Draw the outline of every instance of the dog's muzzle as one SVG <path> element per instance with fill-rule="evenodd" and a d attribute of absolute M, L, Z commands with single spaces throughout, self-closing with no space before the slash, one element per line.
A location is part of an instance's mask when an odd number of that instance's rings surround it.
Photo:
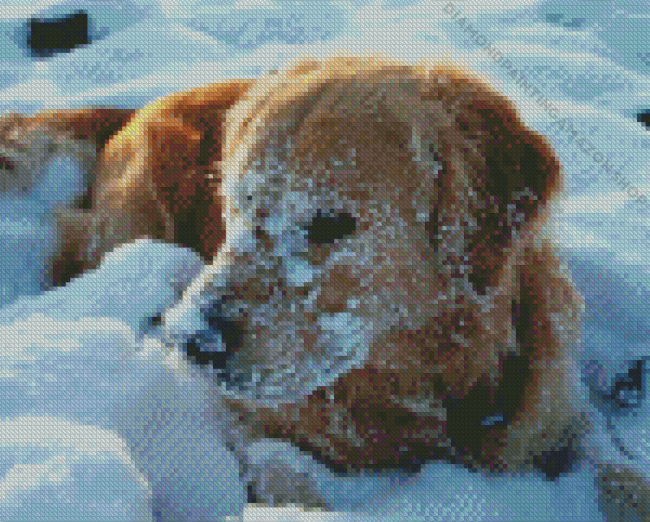
<path fill-rule="evenodd" d="M 228 317 L 225 311 L 225 305 L 221 296 L 228 285 L 232 267 L 236 265 L 235 259 L 244 251 L 251 252 L 253 245 L 245 233 L 233 239 L 238 248 L 231 248 L 228 244 L 224 246 L 224 251 L 210 266 L 206 267 L 202 273 L 186 290 L 181 300 L 164 315 L 161 331 L 161 341 L 171 349 L 186 354 L 191 362 L 215 371 L 222 380 L 228 382 L 228 361 L 242 346 L 244 335 L 244 328 L 242 324 Z"/>
<path fill-rule="evenodd" d="M 188 310 L 184 318 L 174 314 L 176 328 L 174 334 L 163 336 L 167 345 L 185 354 L 192 363 L 214 370 L 224 381 L 229 381 L 227 369 L 229 359 L 243 345 L 244 329 L 239 323 L 224 316 L 222 300 L 218 300 L 213 303 L 201 306 L 199 310 Z M 179 323 L 185 323 L 185 328 L 178 330 Z M 200 317 L 196 318 L 197 312 Z"/>

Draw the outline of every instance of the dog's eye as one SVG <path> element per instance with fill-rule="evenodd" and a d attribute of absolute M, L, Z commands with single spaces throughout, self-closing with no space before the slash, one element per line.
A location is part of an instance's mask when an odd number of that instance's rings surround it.
<path fill-rule="evenodd" d="M 310 244 L 316 244 L 318 245 L 332 243 L 352 233 L 356 230 L 356 219 L 349 214 L 345 213 L 330 215 L 324 214 L 319 210 L 317 214 L 305 229 L 307 233 L 307 238 Z"/>

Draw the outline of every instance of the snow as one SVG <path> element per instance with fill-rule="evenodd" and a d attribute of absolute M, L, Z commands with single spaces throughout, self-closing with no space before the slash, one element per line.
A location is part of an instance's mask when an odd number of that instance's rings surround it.
<path fill-rule="evenodd" d="M 607 385 L 648 355 L 648 234 L 650 223 L 649 135 L 635 115 L 650 106 L 650 53 L 645 29 L 650 11 L 642 2 L 526 0 L 501 2 L 455 1 L 452 6 L 513 66 L 508 69 L 451 17 L 448 2 L 408 0 L 201 0 L 42 1 L 0 0 L 0 110 L 27 111 L 97 104 L 139 107 L 159 96 L 224 78 L 256 77 L 305 52 L 320 56 L 341 50 L 357 53 L 381 52 L 407 60 L 451 60 L 484 77 L 517 104 L 527 124 L 549 137 L 564 167 L 566 189 L 549 225 L 587 305 L 581 356 Z M 181 248 L 143 240 L 109 254 L 101 268 L 56 291 L 43 293 L 43 265 L 54 246 L 53 207 L 72 198 L 79 187 L 79 173 L 71 163 L 54 165 L 34 192 L 0 196 L 0 478 L 0 520 L 24 521 L 28 509 L 30 519 L 172 521 L 225 520 L 243 511 L 245 497 L 238 461 L 226 443 L 229 421 L 211 396 L 209 382 L 179 356 L 163 349 L 151 320 L 175 304 L 181 291 L 203 268 L 196 255 Z M 288 466 L 309 471 L 318 488 L 337 501 L 339 513 L 305 513 L 296 509 L 245 509 L 249 520 L 418 520 L 600 520 L 590 475 L 584 468 L 551 484 L 536 477 L 490 480 L 446 464 L 428 464 L 419 476 L 336 477 L 287 444 L 265 445 L 261 458 L 274 455 Z M 33 59 L 24 45 L 25 22 L 31 18 L 60 16 L 81 9 L 89 13 L 92 44 L 45 59 Z M 642 393 L 634 409 L 606 412 L 618 438 L 642 468 L 650 469 L 648 400 Z M 535 93 L 520 80 L 523 75 L 539 91 Z"/>
<path fill-rule="evenodd" d="M 199 271 L 202 265 L 198 255 L 188 250 L 147 240 L 140 240 L 108 255 L 102 268 L 40 297 L 26 298 L 0 310 L 0 337 L 4 346 L 0 358 L 0 419 L 0 455 L 5 468 L 6 514 L 0 506 L 1 520 L 24 520 L 25 512 L 14 506 L 14 497 L 26 506 L 42 504 L 44 521 L 60 516 L 67 520 L 90 520 L 92 513 L 117 520 L 144 520 L 143 513 L 159 512 L 162 520 L 212 520 L 241 511 L 245 497 L 239 477 L 239 462 L 227 448 L 223 433 L 228 429 L 227 419 L 222 419 L 208 386 L 191 368 L 186 368 L 156 340 L 149 321 L 176 300 L 180 291 Z M 68 506 L 55 503 L 47 507 L 44 500 L 58 496 L 68 499 Z M 32 475 L 34 480 L 23 484 L 18 477 Z M 93 491 L 93 479 L 106 481 Z M 13 491 L 22 484 L 24 491 Z M 97 506 L 87 505 L 88 498 Z"/>

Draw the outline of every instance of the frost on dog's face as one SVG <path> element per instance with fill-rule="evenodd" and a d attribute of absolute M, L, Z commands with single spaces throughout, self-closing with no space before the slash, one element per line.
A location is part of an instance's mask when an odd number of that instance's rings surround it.
<path fill-rule="evenodd" d="M 269 157 L 252 166 L 241 183 L 226 183 L 224 193 L 227 199 L 234 193 L 232 202 L 226 203 L 227 243 L 227 263 L 212 281 L 216 304 L 209 313 L 213 325 L 223 332 L 240 327 L 240 334 L 233 352 L 226 362 L 226 374 L 233 384 L 254 385 L 256 392 L 267 399 L 285 401 L 304 396 L 316 387 L 330 383 L 343 372 L 362 365 L 368 357 L 372 338 L 401 321 L 412 321 L 435 292 L 427 283 L 427 261 L 422 246 L 424 237 L 417 239 L 395 205 L 388 201 L 378 201 L 377 208 L 371 211 L 354 198 L 355 192 L 330 181 L 321 184 L 298 178 L 295 170 L 286 168 L 277 158 Z M 341 164 L 339 174 L 348 177 L 355 171 L 353 158 Z M 423 281 L 409 289 L 402 282 L 408 281 Z M 259 177 L 268 179 L 266 183 L 255 183 Z"/>

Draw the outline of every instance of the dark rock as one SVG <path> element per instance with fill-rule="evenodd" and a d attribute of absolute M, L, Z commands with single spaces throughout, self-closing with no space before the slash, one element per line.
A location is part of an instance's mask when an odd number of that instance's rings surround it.
<path fill-rule="evenodd" d="M 88 14 L 82 10 L 61 18 L 43 19 L 31 19 L 27 24 L 27 46 L 34 58 L 50 58 L 56 53 L 68 53 L 78 47 L 90 44 Z"/>

